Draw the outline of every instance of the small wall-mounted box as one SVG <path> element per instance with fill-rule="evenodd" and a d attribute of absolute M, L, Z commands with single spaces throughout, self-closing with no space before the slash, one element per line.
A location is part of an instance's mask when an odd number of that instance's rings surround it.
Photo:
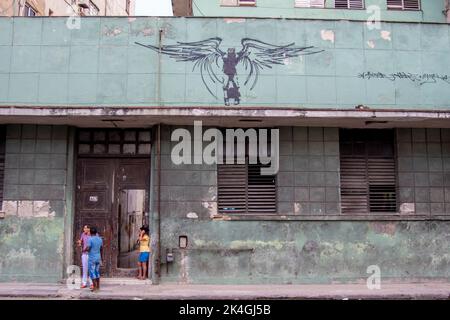
<path fill-rule="evenodd" d="M 5 217 L 5 212 L 4 211 L 0 211 L 0 219 L 4 219 Z"/>

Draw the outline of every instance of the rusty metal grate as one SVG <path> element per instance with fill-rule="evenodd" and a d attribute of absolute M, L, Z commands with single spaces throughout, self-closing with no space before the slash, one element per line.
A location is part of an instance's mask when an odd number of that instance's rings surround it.
<path fill-rule="evenodd" d="M 77 152 L 79 157 L 96 156 L 94 157 L 109 156 L 149 157 L 151 152 L 151 129 L 79 129 L 77 133 Z"/>
<path fill-rule="evenodd" d="M 394 140 L 394 130 L 372 130 L 350 129 L 341 129 L 340 134 L 340 154 L 341 198 L 342 214 L 349 214 L 380 213 L 396 212 L 397 208 L 396 183 L 396 170 Z"/>
<path fill-rule="evenodd" d="M 218 164 L 218 207 L 219 213 L 226 214 L 276 214 L 277 209 L 276 202 L 277 198 L 276 187 L 276 175 L 261 175 L 260 171 L 263 165 L 259 164 L 248 164 L 248 157 L 245 164 Z"/>

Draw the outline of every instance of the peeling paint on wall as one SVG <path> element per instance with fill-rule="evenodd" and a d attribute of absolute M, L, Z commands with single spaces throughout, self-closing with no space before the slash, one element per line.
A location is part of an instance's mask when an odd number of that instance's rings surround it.
<path fill-rule="evenodd" d="M 321 36 L 322 40 L 326 41 L 330 41 L 330 42 L 334 43 L 335 39 L 335 35 L 333 30 L 321 30 Z"/>
<path fill-rule="evenodd" d="M 225 18 L 224 20 L 227 24 L 236 23 L 243 23 L 247 20 L 246 19 L 240 18 Z"/>
<path fill-rule="evenodd" d="M 400 213 L 407 214 L 414 214 L 415 212 L 415 204 L 413 203 L 402 203 L 400 206 Z"/>
<path fill-rule="evenodd" d="M 198 219 L 198 217 L 197 213 L 193 212 L 189 212 L 187 215 L 187 218 L 192 219 Z"/>
<path fill-rule="evenodd" d="M 391 33 L 390 31 L 386 31 L 384 30 L 380 32 L 381 38 L 387 41 L 391 41 Z"/>

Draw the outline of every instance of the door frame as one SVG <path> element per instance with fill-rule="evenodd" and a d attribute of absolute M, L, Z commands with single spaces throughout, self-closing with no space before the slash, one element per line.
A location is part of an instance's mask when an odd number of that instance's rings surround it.
<path fill-rule="evenodd" d="M 142 164 L 147 164 L 148 171 L 148 175 L 142 188 L 146 190 L 146 206 L 147 218 L 149 225 L 151 222 L 151 171 L 152 173 L 151 163 L 153 144 L 152 138 L 146 143 L 150 144 L 150 154 L 135 154 L 131 155 L 127 154 L 78 154 L 78 148 L 79 144 L 78 133 L 81 130 L 92 130 L 90 131 L 103 130 L 107 131 L 112 130 L 126 131 L 124 130 L 149 131 L 153 137 L 154 128 L 73 128 L 72 135 L 72 149 L 73 151 L 71 159 L 73 159 L 72 165 L 73 179 L 72 183 L 73 197 L 73 205 L 72 206 L 73 214 L 71 218 L 72 231 L 68 245 L 70 242 L 70 250 L 69 264 L 80 266 L 80 259 L 76 245 L 76 240 L 78 240 L 80 230 L 79 229 L 78 197 L 79 165 L 79 160 L 84 159 L 106 159 L 116 163 L 123 161 L 142 162 Z M 112 212 L 109 221 L 111 228 L 111 250 L 109 267 L 105 274 L 108 277 L 130 276 L 130 272 L 134 272 L 137 269 L 125 269 L 117 267 L 118 257 L 118 225 L 119 211 L 118 201 L 114 201 L 111 208 Z M 113 182 L 113 197 L 118 198 L 120 192 L 118 183 Z M 116 165 L 113 170 L 113 180 L 116 175 L 115 169 L 120 166 Z M 149 261 L 149 271 L 152 262 L 153 261 Z M 114 255 L 113 245 L 116 250 Z"/>
<path fill-rule="evenodd" d="M 129 277 L 136 274 L 138 267 L 129 269 L 125 268 L 118 268 L 119 244 L 119 230 L 120 226 L 119 221 L 119 213 L 120 191 L 126 189 L 142 189 L 146 190 L 145 199 L 145 211 L 149 224 L 150 212 L 150 191 L 151 159 L 123 158 L 120 159 L 114 159 L 118 165 L 114 166 L 115 170 L 121 167 L 120 166 L 121 162 L 125 161 L 129 161 L 132 163 L 137 163 L 144 166 L 147 165 L 148 171 L 147 179 L 144 179 L 144 184 L 126 183 L 119 183 L 119 177 L 117 171 L 114 172 L 113 185 L 113 192 L 115 198 L 112 205 L 112 240 L 114 240 L 112 249 L 111 256 L 111 269 L 110 267 L 111 276 L 120 277 Z"/>

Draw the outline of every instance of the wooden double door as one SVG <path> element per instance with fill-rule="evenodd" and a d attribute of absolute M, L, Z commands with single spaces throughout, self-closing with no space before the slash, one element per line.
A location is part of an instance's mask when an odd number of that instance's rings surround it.
<path fill-rule="evenodd" d="M 84 225 L 95 226 L 103 240 L 103 276 L 134 276 L 136 272 L 137 260 L 137 249 L 136 242 L 139 229 L 142 225 L 149 225 L 149 193 L 150 171 L 150 158 L 78 158 L 77 164 L 75 228 L 74 233 L 75 240 L 79 238 Z M 75 263 L 80 266 L 81 254 L 81 249 L 76 248 Z"/>

